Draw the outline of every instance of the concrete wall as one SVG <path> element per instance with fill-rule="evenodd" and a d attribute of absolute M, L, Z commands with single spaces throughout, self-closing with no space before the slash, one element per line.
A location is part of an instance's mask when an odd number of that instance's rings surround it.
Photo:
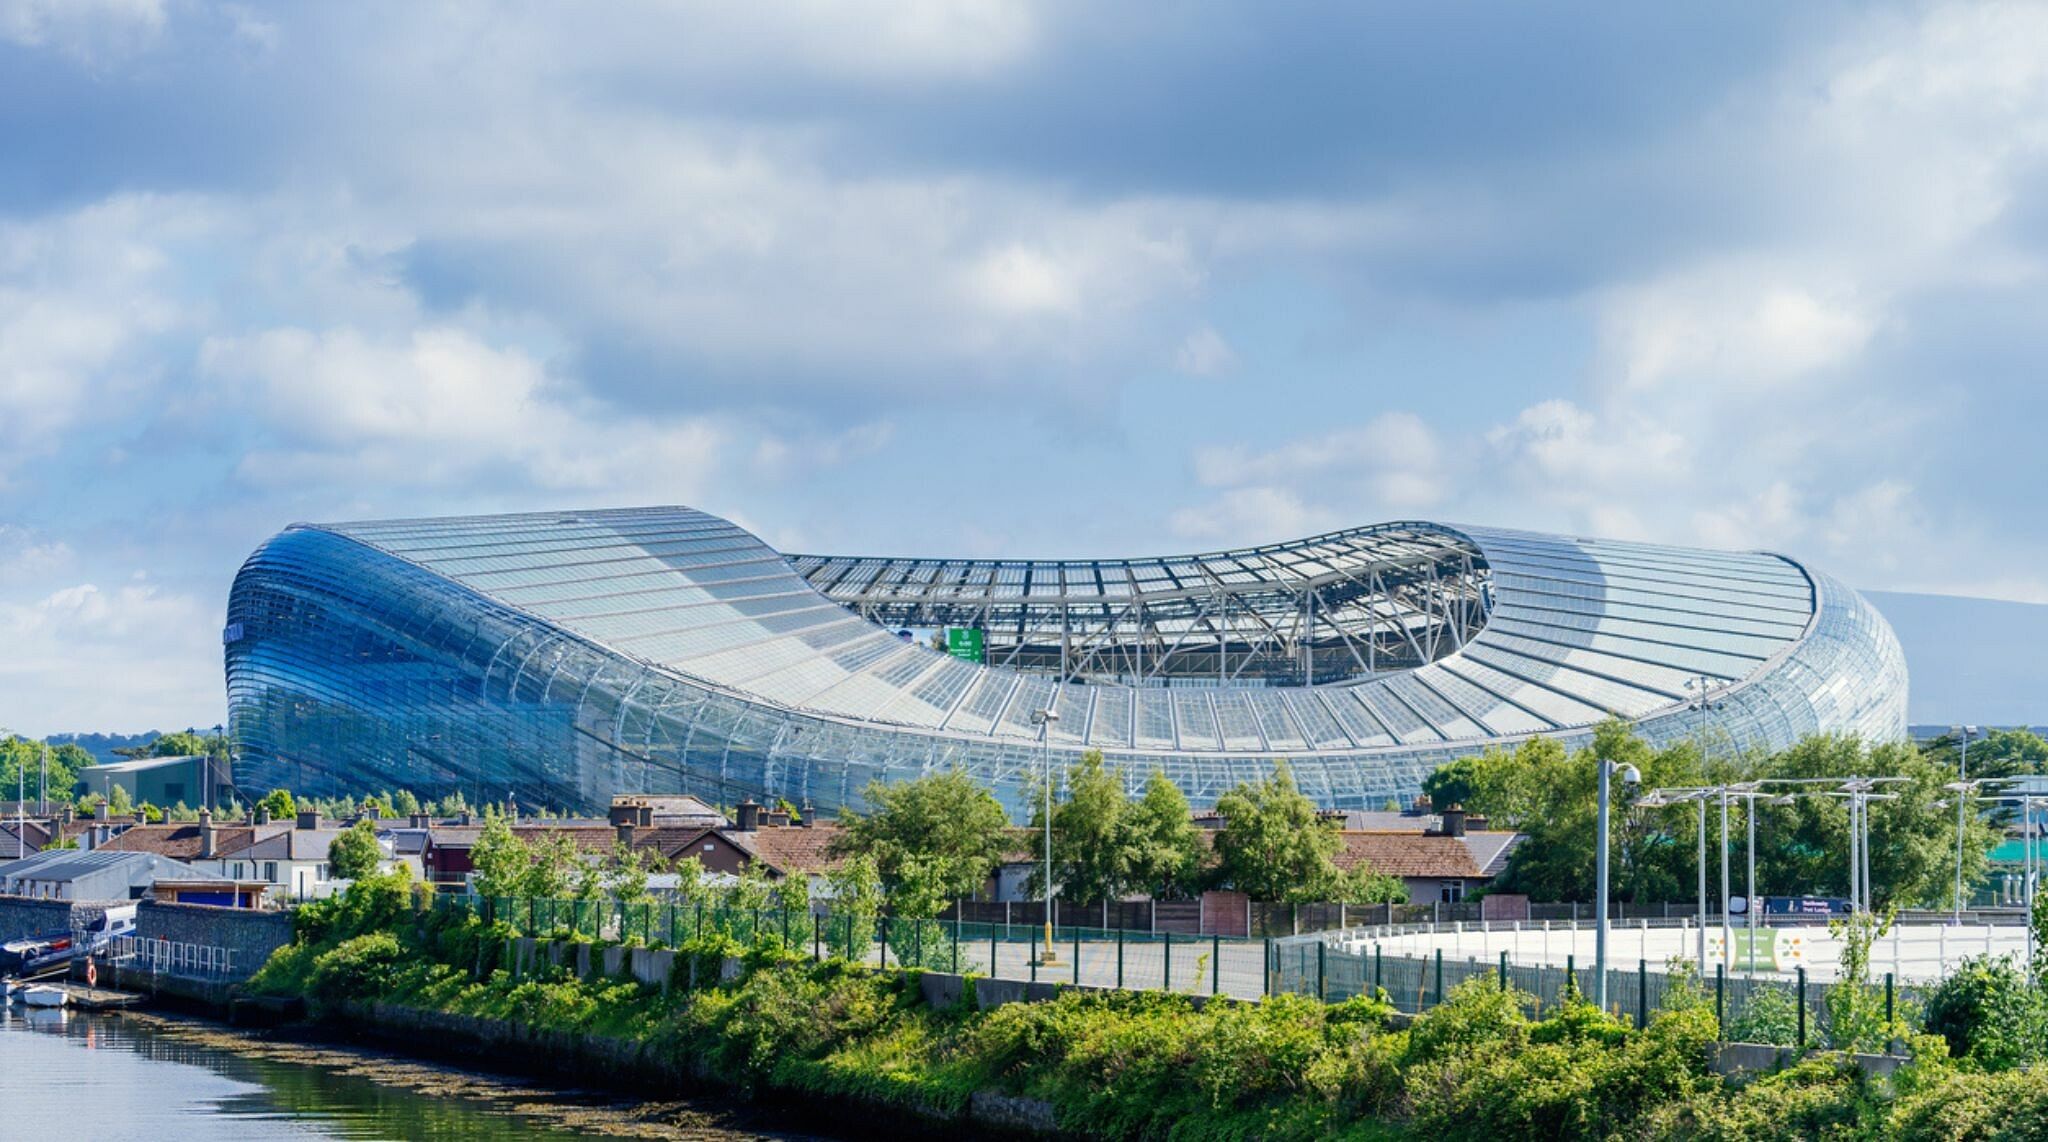
<path fill-rule="evenodd" d="M 137 937 L 227 948 L 232 951 L 233 979 L 244 979 L 259 969 L 275 949 L 290 943 L 294 937 L 290 913 L 242 910 L 145 901 L 137 908 Z"/>

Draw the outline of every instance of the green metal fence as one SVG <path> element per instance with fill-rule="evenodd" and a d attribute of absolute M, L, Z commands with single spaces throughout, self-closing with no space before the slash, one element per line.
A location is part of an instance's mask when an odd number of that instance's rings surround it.
<path fill-rule="evenodd" d="M 919 967 L 1005 979 L 1136 990 L 1170 990 L 1193 994 L 1255 998 L 1266 993 L 1268 940 L 1142 932 L 1111 928 L 1060 927 L 1047 946 L 1043 926 L 852 914 L 821 909 L 741 908 L 710 901 L 629 903 L 614 900 L 446 896 L 436 906 L 468 908 L 489 921 L 503 921 L 522 936 L 636 941 L 655 947 L 679 947 L 705 933 L 716 933 L 750 945 L 765 936 L 820 959 L 834 957 L 886 967 Z"/>

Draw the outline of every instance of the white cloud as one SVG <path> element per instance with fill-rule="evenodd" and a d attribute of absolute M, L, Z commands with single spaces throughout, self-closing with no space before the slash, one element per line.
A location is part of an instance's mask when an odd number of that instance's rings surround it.
<path fill-rule="evenodd" d="M 1172 532 L 1185 540 L 1228 547 L 1298 538 L 1338 526 L 1324 511 L 1308 506 L 1291 490 L 1268 487 L 1230 489 L 1205 505 L 1180 509 L 1173 513 L 1169 522 Z"/>
<path fill-rule="evenodd" d="M 1192 456 L 1196 479 L 1206 486 L 1227 489 L 1204 505 L 1176 511 L 1169 522 L 1174 533 L 1185 538 L 1239 545 L 1254 535 L 1262 540 L 1298 538 L 1308 533 L 1422 511 L 1440 502 L 1454 476 L 1455 463 L 1447 456 L 1430 428 L 1416 414 L 1385 412 L 1365 423 L 1290 441 L 1265 451 L 1234 444 L 1201 448 Z"/>
<path fill-rule="evenodd" d="M 300 329 L 275 329 L 248 337 L 208 339 L 200 352 L 201 373 L 222 384 L 224 401 L 257 413 L 276 441 L 245 456 L 241 475 L 255 483 L 365 480 L 410 486 L 472 486 L 485 478 L 543 490 L 633 492 L 669 499 L 688 499 L 717 465 L 726 434 L 706 419 L 683 417 L 627 423 L 548 375 L 540 363 L 516 348 L 499 348 L 462 329 L 428 326 L 403 339 L 373 340 L 350 328 L 316 333 Z"/>
<path fill-rule="evenodd" d="M 151 352 L 156 340 L 190 318 L 194 305 L 180 296 L 171 247 L 208 225 L 206 209 L 189 200 L 125 194 L 79 210 L 29 222 L 0 222 L 0 487 L 6 486 L 10 468 L 57 450 L 75 424 L 115 416 L 153 384 L 164 363 Z"/>
<path fill-rule="evenodd" d="M 35 697 L 5 712 L 13 730 L 38 735 L 74 729 L 133 731 L 218 719 L 224 707 L 220 670 L 217 611 L 190 596 L 166 591 L 138 572 L 119 585 L 103 588 L 92 581 L 63 583 L 41 573 L 30 581 L 44 584 L 15 603 L 0 595 L 0 643 L 9 649 L 0 659 L 0 694 Z"/>
<path fill-rule="evenodd" d="M 1214 328 L 1206 325 L 1187 336 L 1175 351 L 1175 368 L 1185 374 L 1197 377 L 1215 377 L 1231 371 L 1237 365 L 1237 356 L 1228 343 Z"/>
<path fill-rule="evenodd" d="M 84 61 L 93 62 L 138 51 L 155 42 L 167 19 L 163 0 L 0 0 L 0 39 L 29 47 L 49 47 Z"/>

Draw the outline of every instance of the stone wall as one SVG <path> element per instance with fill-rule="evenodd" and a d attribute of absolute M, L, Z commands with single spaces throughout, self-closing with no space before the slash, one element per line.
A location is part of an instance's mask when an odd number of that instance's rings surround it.
<path fill-rule="evenodd" d="M 70 928 L 74 925 L 73 905 L 68 901 L 32 899 L 24 897 L 0 896 L 0 943 L 46 932 Z M 79 922 L 86 918 L 81 916 Z"/>
<path fill-rule="evenodd" d="M 292 915 L 286 912 L 241 910 L 206 906 L 143 901 L 137 911 L 136 934 L 139 938 L 227 948 L 232 952 L 232 979 L 245 979 L 261 967 L 275 949 L 293 941 Z"/>

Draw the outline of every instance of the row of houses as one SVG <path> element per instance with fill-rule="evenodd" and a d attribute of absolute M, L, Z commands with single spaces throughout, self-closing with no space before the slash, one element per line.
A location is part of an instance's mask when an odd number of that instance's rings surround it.
<path fill-rule="evenodd" d="M 102 854 L 90 862 L 49 859 L 0 865 L 0 892 L 60 899 L 136 898 L 160 881 L 170 893 L 230 892 L 235 899 L 273 902 L 318 898 L 335 890 L 327 853 L 345 825 L 304 812 L 291 821 L 272 822 L 257 816 L 219 823 L 206 813 L 195 823 L 55 819 L 28 823 L 23 835 L 0 834 L 0 862 L 15 848 L 32 853 L 56 840 L 76 844 L 75 854 Z M 694 796 L 630 796 L 616 797 L 606 819 L 514 819 L 512 833 L 530 843 L 561 837 L 592 861 L 608 860 L 621 849 L 639 850 L 669 865 L 694 857 L 714 881 L 753 871 L 773 880 L 796 876 L 811 878 L 816 896 L 828 893 L 826 880 L 841 862 L 838 825 L 743 803 L 732 818 Z M 1454 808 L 1441 814 L 1353 814 L 1334 822 L 1341 843 L 1334 862 L 1346 872 L 1362 865 L 1403 880 L 1413 903 L 1457 903 L 1502 872 L 1519 836 L 1491 830 Z M 464 889 L 473 870 L 472 852 L 484 830 L 481 822 L 467 815 L 448 821 L 418 816 L 375 823 L 388 863 L 407 865 L 420 879 L 447 890 Z M 1036 864 L 1036 834 L 1015 829 L 1013 855 L 998 868 L 981 896 L 995 902 L 1030 900 L 1027 884 Z M 1211 815 L 1196 817 L 1205 841 L 1222 823 Z M 119 874 L 111 854 L 134 854 Z M 91 885 L 75 879 L 92 869 Z"/>

